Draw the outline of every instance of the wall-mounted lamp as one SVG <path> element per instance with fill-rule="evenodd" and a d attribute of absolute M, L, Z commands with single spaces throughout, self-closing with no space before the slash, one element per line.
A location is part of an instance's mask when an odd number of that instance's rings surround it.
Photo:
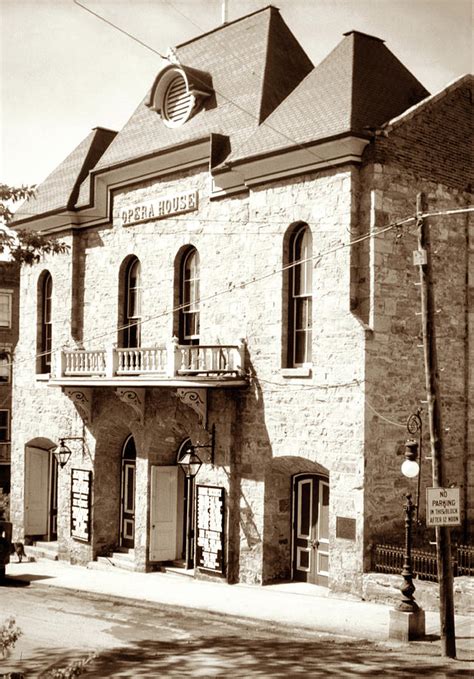
<path fill-rule="evenodd" d="M 214 465 L 215 440 L 215 424 L 213 424 L 211 429 L 210 436 L 210 444 L 202 444 L 198 443 L 190 446 L 195 454 L 196 449 L 210 449 L 208 456 L 207 462 L 208 462 Z"/>
<path fill-rule="evenodd" d="M 64 437 L 60 439 L 59 444 L 54 450 L 53 448 L 53 453 L 61 469 L 65 467 L 71 456 L 72 452 L 70 448 L 65 444 L 65 441 L 69 441 L 76 440 L 84 442 L 84 437 Z"/>
<path fill-rule="evenodd" d="M 194 448 L 191 444 L 186 450 L 184 454 L 180 459 L 178 463 L 181 467 L 187 478 L 191 479 L 195 477 L 198 473 L 202 465 L 202 462 L 198 455 L 194 452 Z"/>

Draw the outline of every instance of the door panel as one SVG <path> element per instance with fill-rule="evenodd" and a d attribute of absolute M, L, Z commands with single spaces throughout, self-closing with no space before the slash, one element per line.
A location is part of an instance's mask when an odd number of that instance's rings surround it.
<path fill-rule="evenodd" d="M 27 447 L 25 458 L 26 465 L 25 472 L 25 533 L 28 535 L 48 535 L 49 486 L 49 451 L 44 450 L 31 447 Z"/>
<path fill-rule="evenodd" d="M 178 466 L 152 466 L 151 471 L 150 544 L 150 561 L 168 561 L 180 558 L 179 547 L 181 543 L 177 533 L 177 523 L 178 509 L 177 505 L 178 489 Z"/>
<path fill-rule="evenodd" d="M 317 539 L 318 543 L 317 550 L 317 558 L 316 571 L 317 577 L 327 577 L 329 569 L 329 484 L 319 478 L 318 483 L 319 487 L 318 498 L 318 512 L 319 518 L 317 524 Z"/>
<path fill-rule="evenodd" d="M 293 579 L 318 584 L 327 585 L 329 566 L 329 486 L 328 481 L 316 475 L 306 474 L 293 477 L 293 505 L 294 509 L 293 526 Z"/>
<path fill-rule="evenodd" d="M 135 521 L 135 488 L 136 468 L 135 461 L 124 459 L 122 462 L 122 478 L 121 501 L 121 546 L 128 548 L 134 548 Z"/>

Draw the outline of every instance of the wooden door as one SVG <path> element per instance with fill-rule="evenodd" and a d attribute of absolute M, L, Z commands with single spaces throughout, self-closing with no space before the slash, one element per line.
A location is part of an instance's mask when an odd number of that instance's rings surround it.
<path fill-rule="evenodd" d="M 311 474 L 304 474 L 293 477 L 293 579 L 320 585 L 327 585 L 329 565 L 329 484 L 327 479 Z"/>
<path fill-rule="evenodd" d="M 134 548 L 135 526 L 135 495 L 136 465 L 135 460 L 123 459 L 122 464 L 121 502 L 121 538 L 120 543 L 122 547 L 129 548 Z"/>
<path fill-rule="evenodd" d="M 151 466 L 150 527 L 150 561 L 172 561 L 180 558 L 177 520 L 178 512 L 178 466 Z"/>
<path fill-rule="evenodd" d="M 25 534 L 33 536 L 48 536 L 49 495 L 49 460 L 50 456 L 49 451 L 42 449 L 31 447 L 26 447 L 25 453 Z"/>

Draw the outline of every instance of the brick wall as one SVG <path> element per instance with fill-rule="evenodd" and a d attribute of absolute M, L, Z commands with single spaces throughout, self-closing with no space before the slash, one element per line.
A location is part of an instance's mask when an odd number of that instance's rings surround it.
<path fill-rule="evenodd" d="M 354 309 L 373 328 L 367 342 L 366 367 L 366 521 L 368 542 L 384 537 L 402 538 L 402 505 L 404 492 L 416 492 L 416 484 L 403 478 L 399 472 L 407 431 L 400 425 L 419 406 L 423 407 L 424 442 L 420 504 L 420 518 L 425 521 L 425 487 L 431 485 L 431 468 L 426 410 L 420 401 L 426 399 L 420 317 L 420 293 L 418 268 L 413 265 L 412 252 L 417 248 L 416 229 L 413 222 L 396 232 L 390 231 L 357 247 L 358 273 L 353 276 L 359 283 Z M 429 212 L 464 207 L 470 204 L 471 196 L 458 188 L 467 186 L 471 169 L 468 112 L 470 101 L 467 87 L 463 87 L 399 124 L 385 137 L 377 137 L 368 149 L 361 175 L 362 188 L 359 209 L 360 232 L 415 214 L 417 192 L 426 192 Z M 466 539 L 467 523 L 472 518 L 473 462 L 473 370 L 469 358 L 472 353 L 473 223 L 471 214 L 436 216 L 429 220 L 432 248 L 437 340 L 447 485 L 454 484 L 461 488 L 464 526 L 456 532 Z M 425 531 L 424 540 L 434 536 Z"/>
<path fill-rule="evenodd" d="M 367 150 L 367 155 L 375 162 L 381 164 L 397 164 L 421 178 L 456 189 L 470 191 L 474 186 L 474 170 L 472 149 L 473 123 L 472 105 L 473 101 L 472 76 L 465 76 L 461 81 L 447 89 L 447 93 L 440 97 L 434 97 L 432 101 L 420 106 L 405 117 L 406 121 L 395 123 L 392 129 L 388 127 L 389 132 L 388 137 L 378 136 L 376 143 Z"/>

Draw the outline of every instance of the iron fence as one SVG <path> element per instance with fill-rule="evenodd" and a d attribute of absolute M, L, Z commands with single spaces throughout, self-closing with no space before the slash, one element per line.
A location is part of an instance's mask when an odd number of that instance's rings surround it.
<path fill-rule="evenodd" d="M 404 555 L 405 551 L 403 547 L 387 544 L 378 544 L 374 546 L 373 555 L 373 571 L 385 573 L 400 574 L 403 567 Z M 427 551 L 416 548 L 412 550 L 412 566 L 413 574 L 419 579 L 437 582 L 437 560 L 436 553 L 432 551 Z M 454 576 L 460 576 L 465 575 L 474 576 L 474 546 L 462 545 L 458 545 L 452 547 L 452 558 L 453 572 Z"/>

